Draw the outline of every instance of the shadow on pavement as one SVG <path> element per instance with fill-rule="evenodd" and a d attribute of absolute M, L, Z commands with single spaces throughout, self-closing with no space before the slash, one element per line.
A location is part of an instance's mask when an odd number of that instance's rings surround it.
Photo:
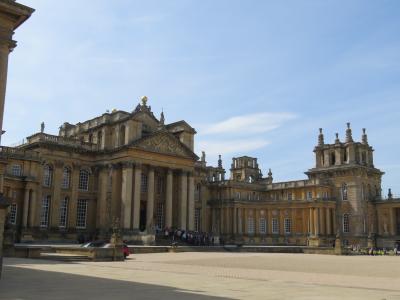
<path fill-rule="evenodd" d="M 68 299 L 109 299 L 113 300 L 126 299 L 157 299 L 170 300 L 174 299 L 197 300 L 228 300 L 229 298 L 216 297 L 212 296 L 196 294 L 184 289 L 180 290 L 179 289 L 156 285 L 139 283 L 77 275 L 64 273 L 27 269 L 19 267 L 5 266 L 3 269 L 3 275 L 0 281 L 0 299 L 14 300 L 33 299 L 47 300 Z"/>

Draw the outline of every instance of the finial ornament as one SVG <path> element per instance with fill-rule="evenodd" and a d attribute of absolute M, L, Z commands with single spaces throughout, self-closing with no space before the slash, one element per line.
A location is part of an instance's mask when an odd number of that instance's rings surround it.
<path fill-rule="evenodd" d="M 222 159 L 220 154 L 219 156 L 218 163 L 218 167 L 221 168 L 222 168 Z"/>
<path fill-rule="evenodd" d="M 318 146 L 323 146 L 324 144 L 324 137 L 322 128 L 319 128 L 318 144 Z"/>
<path fill-rule="evenodd" d="M 362 138 L 362 143 L 367 145 L 368 143 L 368 138 L 366 133 L 366 129 L 364 128 L 361 130 L 363 131 Z"/>
<path fill-rule="evenodd" d="M 143 106 L 147 106 L 148 97 L 146 96 L 142 96 L 141 98 L 142 104 Z"/>
<path fill-rule="evenodd" d="M 339 134 L 340 133 L 335 133 L 335 144 L 339 144 L 340 143 Z"/>
<path fill-rule="evenodd" d="M 202 151 L 201 161 L 204 162 L 206 161 L 206 156 L 205 151 Z"/>
<path fill-rule="evenodd" d="M 163 111 L 161 112 L 160 121 L 160 125 L 165 125 L 165 117 Z"/>
<path fill-rule="evenodd" d="M 393 198 L 393 194 L 392 193 L 391 188 L 389 188 L 388 195 L 388 199 L 392 199 Z"/>
<path fill-rule="evenodd" d="M 44 133 L 45 125 L 45 124 L 43 121 L 41 124 L 41 133 Z"/>
<path fill-rule="evenodd" d="M 346 143 L 350 143 L 353 142 L 352 133 L 352 131 L 350 127 L 350 123 L 348 121 L 347 125 L 346 134 Z"/>

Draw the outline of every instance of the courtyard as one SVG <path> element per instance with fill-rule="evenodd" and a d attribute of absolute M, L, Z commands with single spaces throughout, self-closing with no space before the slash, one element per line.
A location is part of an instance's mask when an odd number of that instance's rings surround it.
<path fill-rule="evenodd" d="M 386 256 L 339 256 L 296 254 L 223 253 L 186 253 L 142 254 L 132 255 L 125 262 L 64 262 L 34 259 L 5 258 L 3 277 L 0 283 L 0 299 L 189 299 L 198 300 L 225 299 L 363 299 L 400 299 L 400 257 Z"/>

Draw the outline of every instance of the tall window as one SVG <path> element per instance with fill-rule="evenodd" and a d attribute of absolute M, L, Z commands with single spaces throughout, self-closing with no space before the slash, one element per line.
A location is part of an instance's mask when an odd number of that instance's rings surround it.
<path fill-rule="evenodd" d="M 80 170 L 79 177 L 79 190 L 86 191 L 88 191 L 89 187 L 89 172 L 86 170 Z"/>
<path fill-rule="evenodd" d="M 87 218 L 87 207 L 88 203 L 87 200 L 78 199 L 77 204 L 77 211 L 76 228 L 81 229 L 82 229 L 86 228 Z"/>
<path fill-rule="evenodd" d="M 12 203 L 10 206 L 9 223 L 15 225 L 17 220 L 17 205 L 16 203 Z"/>
<path fill-rule="evenodd" d="M 101 148 L 102 144 L 102 131 L 99 131 L 97 135 L 97 144 L 99 149 Z"/>
<path fill-rule="evenodd" d="M 163 229 L 164 227 L 164 203 L 157 203 L 156 214 L 156 225 L 158 229 Z"/>
<path fill-rule="evenodd" d="M 342 200 L 348 200 L 348 191 L 347 184 L 343 183 L 342 186 Z"/>
<path fill-rule="evenodd" d="M 42 200 L 42 204 L 40 218 L 40 227 L 45 228 L 47 228 L 49 223 L 49 218 L 50 204 L 51 196 L 47 195 L 48 196 L 44 196 Z"/>
<path fill-rule="evenodd" d="M 290 234 L 292 230 L 292 220 L 289 218 L 285 218 L 284 221 L 284 228 L 285 234 Z"/>
<path fill-rule="evenodd" d="M 68 204 L 69 200 L 68 197 L 65 197 L 65 198 L 61 200 L 60 207 L 59 223 L 59 227 L 61 228 L 65 228 L 67 226 L 68 210 Z"/>
<path fill-rule="evenodd" d="M 279 223 L 277 218 L 273 218 L 272 221 L 272 233 L 274 234 L 278 234 L 279 232 Z"/>
<path fill-rule="evenodd" d="M 311 200 L 312 198 L 312 191 L 308 191 L 307 194 L 307 199 Z"/>
<path fill-rule="evenodd" d="M 249 217 L 248 220 L 247 224 L 248 230 L 248 234 L 254 234 L 255 232 L 255 224 L 254 219 L 253 217 Z"/>
<path fill-rule="evenodd" d="M 260 218 L 259 221 L 259 228 L 260 234 L 266 234 L 267 230 L 267 223 L 265 218 Z"/>
<path fill-rule="evenodd" d="M 195 221 L 194 219 L 195 225 L 194 223 L 195 227 L 195 231 L 199 232 L 201 227 L 201 222 L 200 224 L 201 216 L 201 209 L 195 209 Z"/>
<path fill-rule="evenodd" d="M 198 201 L 200 200 L 201 184 L 199 182 L 196 186 L 195 195 L 195 200 Z"/>
<path fill-rule="evenodd" d="M 141 192 L 147 192 L 148 186 L 148 178 L 146 174 L 141 174 Z"/>
<path fill-rule="evenodd" d="M 159 195 L 163 193 L 164 191 L 164 178 L 160 176 L 158 176 L 157 179 L 157 194 Z"/>
<path fill-rule="evenodd" d="M 119 137 L 119 146 L 121 146 L 125 145 L 125 131 L 126 129 L 124 125 L 123 124 L 120 128 Z"/>
<path fill-rule="evenodd" d="M 291 201 L 293 197 L 291 192 L 290 191 L 287 195 L 288 202 L 289 201 Z"/>
<path fill-rule="evenodd" d="M 46 187 L 50 187 L 52 183 L 53 172 L 53 168 L 49 165 L 45 165 L 43 171 L 43 185 Z"/>
<path fill-rule="evenodd" d="M 64 167 L 63 171 L 62 186 L 63 189 L 68 189 L 70 186 L 71 171 L 70 170 L 68 167 Z"/>
<path fill-rule="evenodd" d="M 236 193 L 236 198 L 239 199 L 241 199 L 241 193 L 239 192 Z"/>
<path fill-rule="evenodd" d="M 12 174 L 14 176 L 22 176 L 22 166 L 18 164 L 14 164 L 16 165 L 12 165 L 11 175 Z"/>
<path fill-rule="evenodd" d="M 345 233 L 349 233 L 350 231 L 349 215 L 350 214 L 343 214 L 343 232 Z"/>

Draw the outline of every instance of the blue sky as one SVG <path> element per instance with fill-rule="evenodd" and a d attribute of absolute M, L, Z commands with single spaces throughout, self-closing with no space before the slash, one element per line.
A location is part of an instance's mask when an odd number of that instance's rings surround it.
<path fill-rule="evenodd" d="M 313 148 L 316 144 L 319 126 L 324 128 L 326 142 L 333 142 L 335 131 L 343 138 L 347 121 L 351 122 L 355 139 L 360 140 L 362 128 L 366 126 L 370 144 L 375 148 L 375 166 L 385 171 L 383 189 L 390 187 L 400 196 L 399 120 L 400 110 L 400 1 L 255 1 L 213 0 L 191 1 L 77 0 L 63 1 L 41 0 L 19 0 L 24 4 L 35 8 L 37 12 L 14 34 L 19 45 L 10 56 L 9 74 L 4 126 L 7 132 L 3 139 L 4 144 L 12 144 L 39 130 L 41 121 L 46 122 L 46 132 L 56 134 L 63 121 L 78 123 L 115 108 L 132 111 L 142 95 L 146 95 L 156 116 L 164 109 L 167 123 L 183 119 L 197 129 L 196 151 L 206 150 L 208 163 L 216 164 L 217 154 L 221 153 L 228 170 L 232 156 L 247 155 L 257 157 L 265 175 L 271 167 L 276 181 L 306 178 L 303 172 L 314 166 Z"/>

